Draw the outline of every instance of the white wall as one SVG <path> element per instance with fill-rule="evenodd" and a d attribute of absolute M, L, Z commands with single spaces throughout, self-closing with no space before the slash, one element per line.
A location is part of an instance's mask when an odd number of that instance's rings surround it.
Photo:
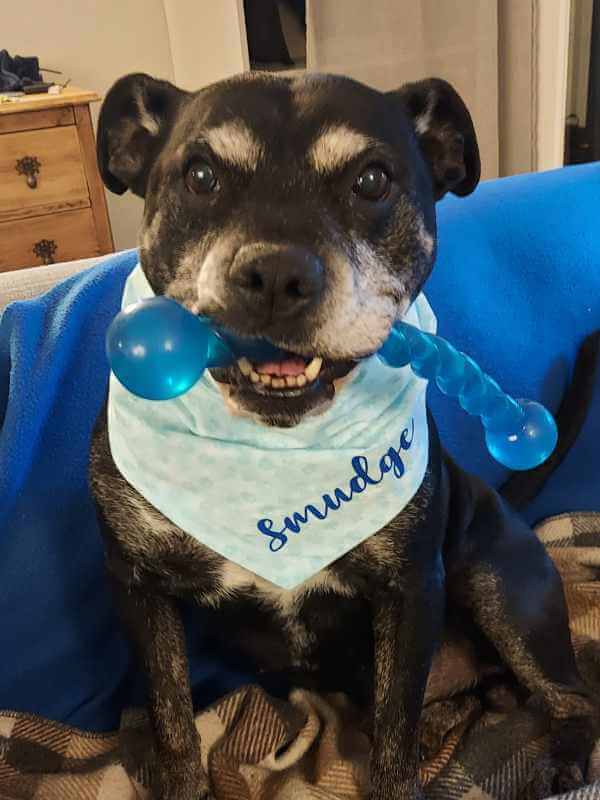
<path fill-rule="evenodd" d="M 377 0 L 370 2 L 361 0 L 309 0 L 307 20 L 307 65 L 309 69 L 343 73 L 382 90 L 393 89 L 406 82 L 429 77 L 441 77 L 452 83 L 465 101 L 473 117 L 481 153 L 483 178 L 498 176 L 498 33 L 496 0 Z"/>
<path fill-rule="evenodd" d="M 243 0 L 164 0 L 164 4 L 168 25 L 174 69 L 175 81 L 182 88 L 192 90 L 248 69 L 249 64 L 247 43 L 243 18 Z"/>
<path fill-rule="evenodd" d="M 498 111 L 499 175 L 503 176 L 532 171 L 535 167 L 537 144 L 536 140 L 537 122 L 537 110 L 533 98 L 537 67 L 533 32 L 536 0 L 498 0 L 498 76 L 499 106 Z"/>
<path fill-rule="evenodd" d="M 104 94 L 115 80 L 128 72 L 141 71 L 172 80 L 173 69 L 163 0 L 60 0 L 44 3 L 39 0 L 19 0 L 2 4 L 2 45 L 12 54 L 39 56 L 41 65 L 62 70 L 77 85 Z M 117 249 L 135 245 L 137 229 L 141 215 L 142 201 L 128 193 L 120 197 L 107 193 L 111 221 Z M 99 108 L 97 103 L 92 109 L 95 119 Z"/>
<path fill-rule="evenodd" d="M 567 115 L 576 114 L 579 126 L 586 127 L 589 68 L 592 26 L 593 0 L 571 0 L 571 9 L 569 43 L 569 62 L 567 96 Z"/>
<path fill-rule="evenodd" d="M 41 65 L 62 70 L 73 84 L 105 94 L 115 80 L 129 72 L 140 71 L 179 83 L 186 88 L 197 88 L 244 69 L 243 52 L 240 42 L 241 0 L 57 0 L 45 2 L 41 0 L 4 0 L 0 5 L 1 46 L 13 54 L 39 56 Z M 134 246 L 143 205 L 141 200 L 128 193 L 120 197 L 107 193 L 115 244 L 118 249 Z M 92 110 L 95 120 L 99 109 L 98 103 Z"/>
<path fill-rule="evenodd" d="M 535 170 L 540 171 L 552 169 L 564 165 L 564 144 L 567 95 L 570 13 L 570 0 L 545 0 L 537 3 L 535 27 L 536 31 L 536 59 L 537 65 L 534 98 L 537 112 L 536 149 L 536 157 Z"/>
<path fill-rule="evenodd" d="M 560 165 L 566 88 L 566 37 L 568 33 L 569 0 L 487 0 L 473 4 L 456 0 L 420 0 L 419 4 L 386 0 L 365 3 L 360 0 L 309 0 L 309 67 L 344 72 L 384 89 L 426 74 L 440 74 L 451 79 L 466 98 L 472 110 L 479 135 L 486 177 L 498 174 L 498 105 L 500 112 L 500 146 L 501 174 Z M 174 81 L 185 89 L 194 89 L 249 68 L 241 0 L 54 0 L 0 0 L 1 45 L 14 54 L 40 56 L 42 65 L 61 69 L 76 84 L 103 94 L 117 78 L 134 70 Z M 117 248 L 134 246 L 143 202 L 128 193 L 121 197 L 108 194 L 109 210 Z M 591 0 L 576 0 L 579 6 L 589 7 Z M 502 51 L 497 52 L 498 32 Z M 338 14 L 342 3 L 346 13 Z"/>

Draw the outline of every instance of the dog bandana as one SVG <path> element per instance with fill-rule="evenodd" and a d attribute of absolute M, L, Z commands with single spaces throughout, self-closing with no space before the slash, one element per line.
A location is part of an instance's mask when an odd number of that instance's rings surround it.
<path fill-rule="evenodd" d="M 299 585 L 379 530 L 400 513 L 421 486 L 428 460 L 428 437 L 425 402 L 426 381 L 416 377 L 409 368 L 390 368 L 374 356 L 360 363 L 328 409 L 288 429 L 269 427 L 229 413 L 217 384 L 207 372 L 185 395 L 166 401 L 149 401 L 129 393 L 111 373 L 108 408 L 109 439 L 113 458 L 124 478 L 167 518 L 207 547 L 285 590 Z M 122 307 L 154 295 L 139 264 L 127 279 Z M 436 320 L 424 295 L 417 297 L 405 320 L 429 332 L 435 332 Z"/>

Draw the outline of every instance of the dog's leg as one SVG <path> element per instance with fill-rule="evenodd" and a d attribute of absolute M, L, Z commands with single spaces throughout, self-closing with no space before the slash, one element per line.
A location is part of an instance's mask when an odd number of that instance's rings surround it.
<path fill-rule="evenodd" d="M 466 551 L 469 555 L 457 575 L 451 574 L 449 584 L 456 589 L 461 602 L 466 602 L 477 624 L 494 645 L 505 662 L 525 687 L 542 699 L 552 717 L 555 734 L 553 749 L 554 791 L 566 791 L 575 787 L 583 780 L 582 771 L 592 746 L 597 712 L 577 669 L 570 634 L 567 610 L 560 576 L 542 544 L 531 530 L 493 495 L 480 505 L 467 532 Z M 527 797 L 538 796 L 533 790 Z"/>
<path fill-rule="evenodd" d="M 119 582 L 115 581 L 119 610 L 147 679 L 148 707 L 156 745 L 156 755 L 152 791 L 152 800 L 209 800 L 210 796 L 207 778 L 201 765 L 199 741 L 195 726 L 183 628 L 179 613 L 170 599 L 135 590 L 129 591 Z"/>
<path fill-rule="evenodd" d="M 443 569 L 441 565 L 431 575 L 402 581 L 402 595 L 386 589 L 377 594 L 374 603 L 374 731 L 371 764 L 372 786 L 372 800 L 415 800 L 422 796 L 418 781 L 418 730 L 426 684 L 433 656 L 441 635 L 444 609 L 444 590 Z"/>

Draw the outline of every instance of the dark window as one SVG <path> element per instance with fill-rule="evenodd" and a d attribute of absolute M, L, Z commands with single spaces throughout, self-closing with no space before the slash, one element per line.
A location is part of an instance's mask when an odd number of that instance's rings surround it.
<path fill-rule="evenodd" d="M 591 36 L 589 54 L 589 67 L 587 71 L 587 92 L 584 96 L 585 103 L 579 103 L 580 108 L 576 111 L 569 109 L 566 124 L 565 147 L 565 164 L 575 164 L 600 160 L 600 0 L 594 0 L 591 15 Z M 588 53 L 570 52 L 568 58 L 580 60 L 582 56 L 588 57 Z M 584 24 L 589 32 L 589 18 L 574 20 L 576 24 Z M 576 75 L 574 79 L 581 83 L 581 75 Z M 580 41 L 575 41 L 573 47 L 581 46 Z M 576 11 L 583 13 L 581 6 L 576 7 Z"/>
<path fill-rule="evenodd" d="M 306 0 L 244 0 L 245 23 L 251 69 L 265 70 L 284 70 L 306 68 Z"/>

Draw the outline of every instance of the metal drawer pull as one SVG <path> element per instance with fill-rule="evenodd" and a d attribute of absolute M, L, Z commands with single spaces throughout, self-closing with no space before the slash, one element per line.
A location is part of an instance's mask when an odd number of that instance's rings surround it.
<path fill-rule="evenodd" d="M 38 182 L 37 176 L 41 168 L 41 163 L 37 157 L 33 156 L 26 156 L 16 161 L 16 170 L 19 175 L 25 175 L 27 178 L 27 185 L 32 189 L 37 188 Z"/>
<path fill-rule="evenodd" d="M 55 263 L 54 256 L 58 248 L 56 242 L 53 240 L 43 239 L 34 244 L 33 252 L 37 258 L 41 259 L 44 265 L 47 265 Z"/>

